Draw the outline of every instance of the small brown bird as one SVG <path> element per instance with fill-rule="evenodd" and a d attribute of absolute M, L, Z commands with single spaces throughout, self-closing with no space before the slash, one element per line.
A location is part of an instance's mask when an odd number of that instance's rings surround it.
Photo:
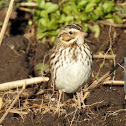
<path fill-rule="evenodd" d="M 88 45 L 85 43 L 84 38 L 84 37 L 88 34 L 83 31 L 82 27 L 77 24 L 70 24 L 66 26 L 65 26 L 58 35 L 57 38 L 55 49 L 51 56 L 51 74 L 53 83 L 55 84 L 57 89 L 67 93 L 75 93 L 79 89 L 84 86 L 84 85 L 88 80 L 92 72 L 92 64 L 93 62 L 92 57 L 92 53 Z"/>

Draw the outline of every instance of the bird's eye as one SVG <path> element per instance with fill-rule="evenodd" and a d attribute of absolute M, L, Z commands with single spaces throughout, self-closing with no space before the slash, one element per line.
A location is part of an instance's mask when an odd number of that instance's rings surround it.
<path fill-rule="evenodd" d="M 71 35 L 74 33 L 71 31 L 68 33 Z"/>

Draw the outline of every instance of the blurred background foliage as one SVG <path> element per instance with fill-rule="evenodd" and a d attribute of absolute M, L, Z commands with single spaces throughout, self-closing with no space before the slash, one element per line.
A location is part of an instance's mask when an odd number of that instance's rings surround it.
<path fill-rule="evenodd" d="M 39 4 L 38 5 L 34 14 L 34 18 L 36 22 L 37 28 L 38 26 L 37 39 L 40 40 L 46 40 L 47 35 L 48 36 L 51 36 L 52 43 L 54 43 L 57 35 L 59 32 L 60 31 L 59 28 L 70 23 L 76 23 L 82 26 L 84 30 L 84 31 L 88 32 L 88 30 L 90 30 L 95 33 L 94 35 L 97 39 L 100 33 L 100 27 L 97 22 L 97 20 L 105 20 L 112 23 L 123 23 L 122 17 L 116 13 L 114 12 L 118 10 L 122 15 L 126 15 L 126 11 L 123 7 L 123 9 L 116 5 L 116 3 L 112 0 L 67 0 L 62 2 L 62 1 L 57 4 L 47 1 L 47 2 L 44 0 L 36 0 L 34 1 Z"/>
<path fill-rule="evenodd" d="M 126 14 L 126 4 L 123 6 L 118 5 L 117 2 L 122 2 L 126 3 L 124 1 L 116 0 L 116 2 L 113 0 L 59 0 L 15 0 L 15 6 L 18 7 L 16 3 L 25 2 L 29 3 L 33 2 L 37 3 L 38 6 L 36 7 L 34 12 L 33 15 L 33 21 L 30 20 L 28 24 L 30 25 L 33 24 L 34 21 L 37 27 L 37 40 L 43 42 L 43 43 L 47 41 L 47 37 L 49 40 L 51 45 L 55 44 L 56 37 L 59 32 L 60 32 L 60 28 L 64 26 L 65 25 L 72 23 L 76 23 L 82 26 L 84 30 L 84 31 L 88 32 L 89 31 L 94 32 L 94 37 L 97 38 L 99 37 L 100 33 L 100 27 L 98 22 L 99 20 L 106 21 L 112 23 L 117 23 L 121 24 L 124 23 L 123 20 L 125 18 Z M 1 8 L 8 3 L 7 1 L 9 0 L 1 0 L 0 3 L 0 8 Z M 28 7 L 31 9 L 32 9 L 32 7 Z M 57 5 L 56 3 L 57 1 Z"/>

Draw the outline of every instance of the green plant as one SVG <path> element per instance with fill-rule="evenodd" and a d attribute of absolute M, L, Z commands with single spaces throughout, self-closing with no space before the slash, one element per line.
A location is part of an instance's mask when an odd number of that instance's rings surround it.
<path fill-rule="evenodd" d="M 0 2 L 0 8 L 1 8 L 3 3 L 6 3 L 4 2 L 6 1 L 2 0 Z"/>
<path fill-rule="evenodd" d="M 0 21 L 0 28 L 3 24 L 4 23 Z"/>
<path fill-rule="evenodd" d="M 34 18 L 36 22 L 38 28 L 37 37 L 38 41 L 40 39 L 46 38 L 48 36 L 52 36 L 53 38 L 53 43 L 56 37 L 59 32 L 59 27 L 61 27 L 70 23 L 76 23 L 81 25 L 85 31 L 88 31 L 89 28 L 91 30 L 96 33 L 95 34 L 96 39 L 99 36 L 100 32 L 100 28 L 98 24 L 95 22 L 98 20 L 104 20 L 109 19 L 111 21 L 119 23 L 123 23 L 122 19 L 117 15 L 114 13 L 115 3 L 111 0 L 70 0 L 65 2 L 61 5 L 56 4 L 49 2 L 44 1 L 46 0 L 35 0 L 38 4 L 38 6 L 34 15 Z M 90 24 L 89 23 L 95 24 L 92 27 Z"/>
<path fill-rule="evenodd" d="M 36 65 L 35 66 L 35 72 L 36 70 L 39 75 L 44 75 L 44 73 L 48 73 L 49 71 L 49 63 L 40 63 Z"/>
<path fill-rule="evenodd" d="M 120 16 L 125 17 L 126 17 L 126 5 L 124 6 L 116 6 L 115 9 L 119 14 Z"/>

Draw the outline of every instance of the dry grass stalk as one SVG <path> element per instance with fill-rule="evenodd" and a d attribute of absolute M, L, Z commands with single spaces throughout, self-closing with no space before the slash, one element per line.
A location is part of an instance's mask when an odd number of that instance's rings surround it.
<path fill-rule="evenodd" d="M 116 81 L 111 80 L 103 82 L 104 85 L 124 85 L 124 81 L 122 81 L 116 80 L 118 81 L 114 80 Z"/>
<path fill-rule="evenodd" d="M 97 22 L 102 24 L 105 25 L 116 27 L 120 27 L 125 28 L 126 26 L 126 24 L 120 24 L 112 23 L 104 21 L 97 21 Z"/>
<path fill-rule="evenodd" d="M 78 108 L 76 108 L 75 112 L 71 121 L 70 126 L 72 126 L 73 122 L 74 121 L 76 117 L 75 118 Z"/>
<path fill-rule="evenodd" d="M 21 115 L 25 115 L 29 113 L 24 111 L 19 111 L 15 109 L 12 109 L 8 112 L 11 113 L 16 113 L 20 115 L 21 113 Z"/>
<path fill-rule="evenodd" d="M 47 77 L 34 77 L 36 78 L 32 78 L 20 80 L 11 82 L 4 83 L 0 84 L 0 91 L 12 89 L 19 87 L 21 87 L 25 84 L 23 83 L 26 82 L 26 86 L 29 85 L 30 85 L 43 82 L 46 82 L 50 79 Z"/>
<path fill-rule="evenodd" d="M 12 109 L 8 112 L 11 113 L 16 113 L 20 115 L 20 114 L 25 115 L 29 113 L 27 112 L 26 112 L 20 109 Z M 0 114 L 6 111 L 7 110 L 2 110 L 1 109 Z M 35 107 L 30 107 L 33 108 Z"/>
<path fill-rule="evenodd" d="M 21 90 L 13 101 L 9 107 L 1 118 L 0 120 L 0 124 L 1 124 L 11 109 L 14 105 L 18 99 L 20 95 L 24 90 L 26 86 L 26 83 L 24 83 L 24 85 Z"/>
<path fill-rule="evenodd" d="M 115 59 L 116 55 L 93 55 L 93 58 L 106 59 L 112 59 L 112 61 L 114 57 Z"/>
<path fill-rule="evenodd" d="M 14 0 L 11 0 L 9 6 L 5 19 L 1 30 L 0 37 L 0 45 L 1 45 L 5 32 L 7 27 L 10 16 L 13 8 Z"/>
<path fill-rule="evenodd" d="M 0 110 L 1 110 L 3 102 L 2 98 L 3 99 L 4 98 L 0 97 Z"/>
<path fill-rule="evenodd" d="M 34 13 L 34 11 L 35 10 L 22 7 L 19 7 L 20 10 L 23 11 L 31 13 Z"/>
<path fill-rule="evenodd" d="M 85 100 L 90 93 L 91 92 L 87 90 L 94 88 L 93 89 L 99 86 L 101 82 L 102 84 L 106 79 L 107 78 L 119 67 L 119 64 L 118 64 L 115 66 L 103 76 L 97 81 L 96 79 L 88 88 L 84 90 L 86 93 L 84 95 L 83 100 Z M 124 63 L 124 62 L 123 60 L 120 64 Z M 86 92 L 86 91 L 87 91 L 88 92 Z"/>
<path fill-rule="evenodd" d="M 124 3 L 117 3 L 117 5 L 121 6 L 125 6 L 126 4 L 126 2 L 122 2 Z"/>
<path fill-rule="evenodd" d="M 31 2 L 23 2 L 18 5 L 20 6 L 24 6 L 29 7 L 27 6 L 36 7 L 39 5 L 37 3 Z"/>
<path fill-rule="evenodd" d="M 126 110 L 126 109 L 118 109 L 120 110 L 115 110 L 117 111 L 107 113 L 108 116 L 114 115 L 112 116 L 116 115 L 121 112 L 125 112 Z"/>
<path fill-rule="evenodd" d="M 21 108 L 21 107 L 18 109 L 12 109 L 8 112 L 11 113 L 23 114 L 28 114 L 28 112 L 24 112 L 24 110 L 32 109 L 33 108 L 38 108 L 35 106 L 28 106 L 30 107 L 25 107 Z M 7 110 L 2 110 L 1 109 L 0 114 L 6 111 Z M 23 112 L 24 113 L 22 113 L 22 112 Z"/>

